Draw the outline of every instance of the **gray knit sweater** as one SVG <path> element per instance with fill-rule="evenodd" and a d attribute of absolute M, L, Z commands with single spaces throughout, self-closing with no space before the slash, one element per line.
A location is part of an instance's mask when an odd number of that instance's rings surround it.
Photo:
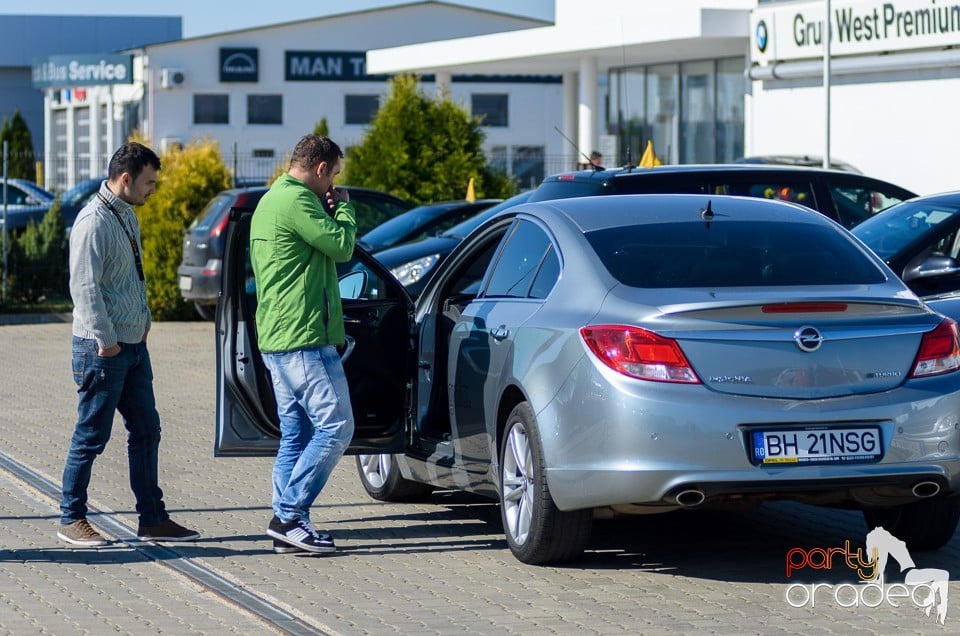
<path fill-rule="evenodd" d="M 74 336 L 96 340 L 100 348 L 108 348 L 119 342 L 126 343 L 140 343 L 150 326 L 151 318 L 147 303 L 145 282 L 139 279 L 130 242 L 120 223 L 108 206 L 95 196 L 79 213 L 70 231 L 70 290 L 74 306 L 72 332 Z M 112 194 L 105 180 L 100 186 L 100 194 L 113 205 L 134 237 L 141 252 L 139 223 L 131 205 Z"/>

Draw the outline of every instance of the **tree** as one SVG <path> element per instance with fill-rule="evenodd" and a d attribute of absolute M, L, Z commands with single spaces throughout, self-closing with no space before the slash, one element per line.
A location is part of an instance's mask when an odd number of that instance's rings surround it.
<path fill-rule="evenodd" d="M 158 177 L 157 191 L 137 211 L 141 226 L 144 271 L 147 282 L 148 301 L 154 320 L 182 320 L 195 318 L 194 307 L 183 300 L 178 284 L 177 269 L 182 259 L 182 244 L 185 230 L 209 201 L 219 192 L 230 187 L 231 175 L 224 163 L 217 142 L 208 139 L 194 141 L 182 148 L 173 147 L 160 154 L 162 168 Z"/>
<path fill-rule="evenodd" d="M 64 224 L 61 217 L 61 204 L 58 198 L 37 225 L 32 220 L 21 234 L 12 237 L 9 257 L 11 294 L 12 298 L 25 303 L 34 303 L 50 297 L 63 298 L 68 297 L 68 258 Z"/>
<path fill-rule="evenodd" d="M 329 136 L 329 128 L 328 123 L 326 117 L 322 117 L 320 121 L 314 126 L 313 134 L 321 136 Z"/>
<path fill-rule="evenodd" d="M 390 92 L 360 144 L 351 149 L 345 163 L 345 183 L 382 190 L 420 204 L 443 200 L 464 198 L 472 177 L 477 197 L 507 197 L 515 192 L 515 185 L 504 173 L 494 171 L 487 163 L 482 147 L 485 136 L 480 121 L 470 116 L 464 108 L 447 97 L 431 98 L 419 91 L 419 79 L 413 75 L 398 75 L 390 81 Z"/>
<path fill-rule="evenodd" d="M 36 181 L 35 159 L 31 134 L 26 122 L 17 109 L 11 119 L 5 118 L 0 129 L 0 152 L 4 141 L 8 143 L 8 177 L 13 178 L 22 178 L 32 181 Z"/>

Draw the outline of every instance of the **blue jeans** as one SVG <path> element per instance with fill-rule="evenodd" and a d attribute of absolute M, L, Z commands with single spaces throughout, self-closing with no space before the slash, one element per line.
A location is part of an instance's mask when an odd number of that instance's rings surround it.
<path fill-rule="evenodd" d="M 98 348 L 95 340 L 74 337 L 72 344 L 72 369 L 79 396 L 78 417 L 67 455 L 62 479 L 61 524 L 68 524 L 87 517 L 87 491 L 94 461 L 104 450 L 111 435 L 115 412 L 119 410 L 128 433 L 127 442 L 130 486 L 135 496 L 140 525 L 149 526 L 158 524 L 168 519 L 158 482 L 158 451 L 161 429 L 153 389 L 153 372 L 145 343 L 131 344 L 121 343 L 121 352 L 116 356 L 107 358 L 97 355 Z"/>
<path fill-rule="evenodd" d="M 283 523 L 301 519 L 309 522 L 310 507 L 322 489 L 350 442 L 355 428 L 347 382 L 340 358 L 334 345 L 279 353 L 263 353 L 263 360 L 271 373 L 281 430 L 281 439 L 272 475 L 273 492 L 272 505 L 275 514 Z"/>

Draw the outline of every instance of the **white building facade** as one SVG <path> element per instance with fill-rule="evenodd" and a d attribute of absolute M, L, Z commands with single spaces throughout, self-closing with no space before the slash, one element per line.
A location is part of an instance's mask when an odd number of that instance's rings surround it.
<path fill-rule="evenodd" d="M 831 0 L 829 99 L 824 85 L 824 1 L 761 4 L 751 18 L 751 95 L 747 97 L 746 149 L 749 154 L 825 154 L 829 114 L 829 157 L 846 161 L 870 176 L 881 178 L 923 194 L 959 189 L 960 184 L 954 164 L 960 133 L 960 119 L 956 115 L 960 83 L 960 3 L 932 0 Z"/>
<path fill-rule="evenodd" d="M 437 2 L 417 3 L 149 45 L 121 56 L 99 56 L 111 61 L 128 56 L 129 74 L 122 83 L 89 73 L 82 79 L 50 77 L 34 81 L 46 91 L 45 109 L 48 134 L 45 152 L 47 186 L 62 190 L 83 179 L 104 174 L 110 155 L 135 128 L 160 149 L 201 139 L 216 140 L 227 163 L 241 183 L 263 182 L 282 164 L 298 139 L 325 120 L 330 136 L 346 149 L 359 142 L 389 89 L 387 74 L 371 75 L 365 69 L 365 50 L 378 46 L 427 41 L 449 34 L 463 36 L 513 30 L 543 24 L 537 20 Z M 432 95 L 441 88 L 470 112 L 484 117 L 485 149 L 493 159 L 525 185 L 537 184 L 548 170 L 549 155 L 562 152 L 560 140 L 550 125 L 561 120 L 562 92 L 560 76 L 462 76 L 442 73 L 423 77 L 422 91 Z M 95 67 L 95 59 L 81 61 Z"/>

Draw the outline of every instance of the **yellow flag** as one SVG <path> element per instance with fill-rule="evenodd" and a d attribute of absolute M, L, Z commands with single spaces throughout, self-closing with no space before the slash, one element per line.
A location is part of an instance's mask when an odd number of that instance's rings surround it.
<path fill-rule="evenodd" d="M 474 187 L 474 179 L 475 178 L 471 177 L 468 184 L 465 200 L 469 202 L 475 202 L 476 200 L 475 192 Z"/>
<path fill-rule="evenodd" d="M 654 152 L 652 141 L 648 139 L 647 144 L 639 163 L 639 167 L 650 168 L 663 164 L 661 162 L 657 157 Z"/>

